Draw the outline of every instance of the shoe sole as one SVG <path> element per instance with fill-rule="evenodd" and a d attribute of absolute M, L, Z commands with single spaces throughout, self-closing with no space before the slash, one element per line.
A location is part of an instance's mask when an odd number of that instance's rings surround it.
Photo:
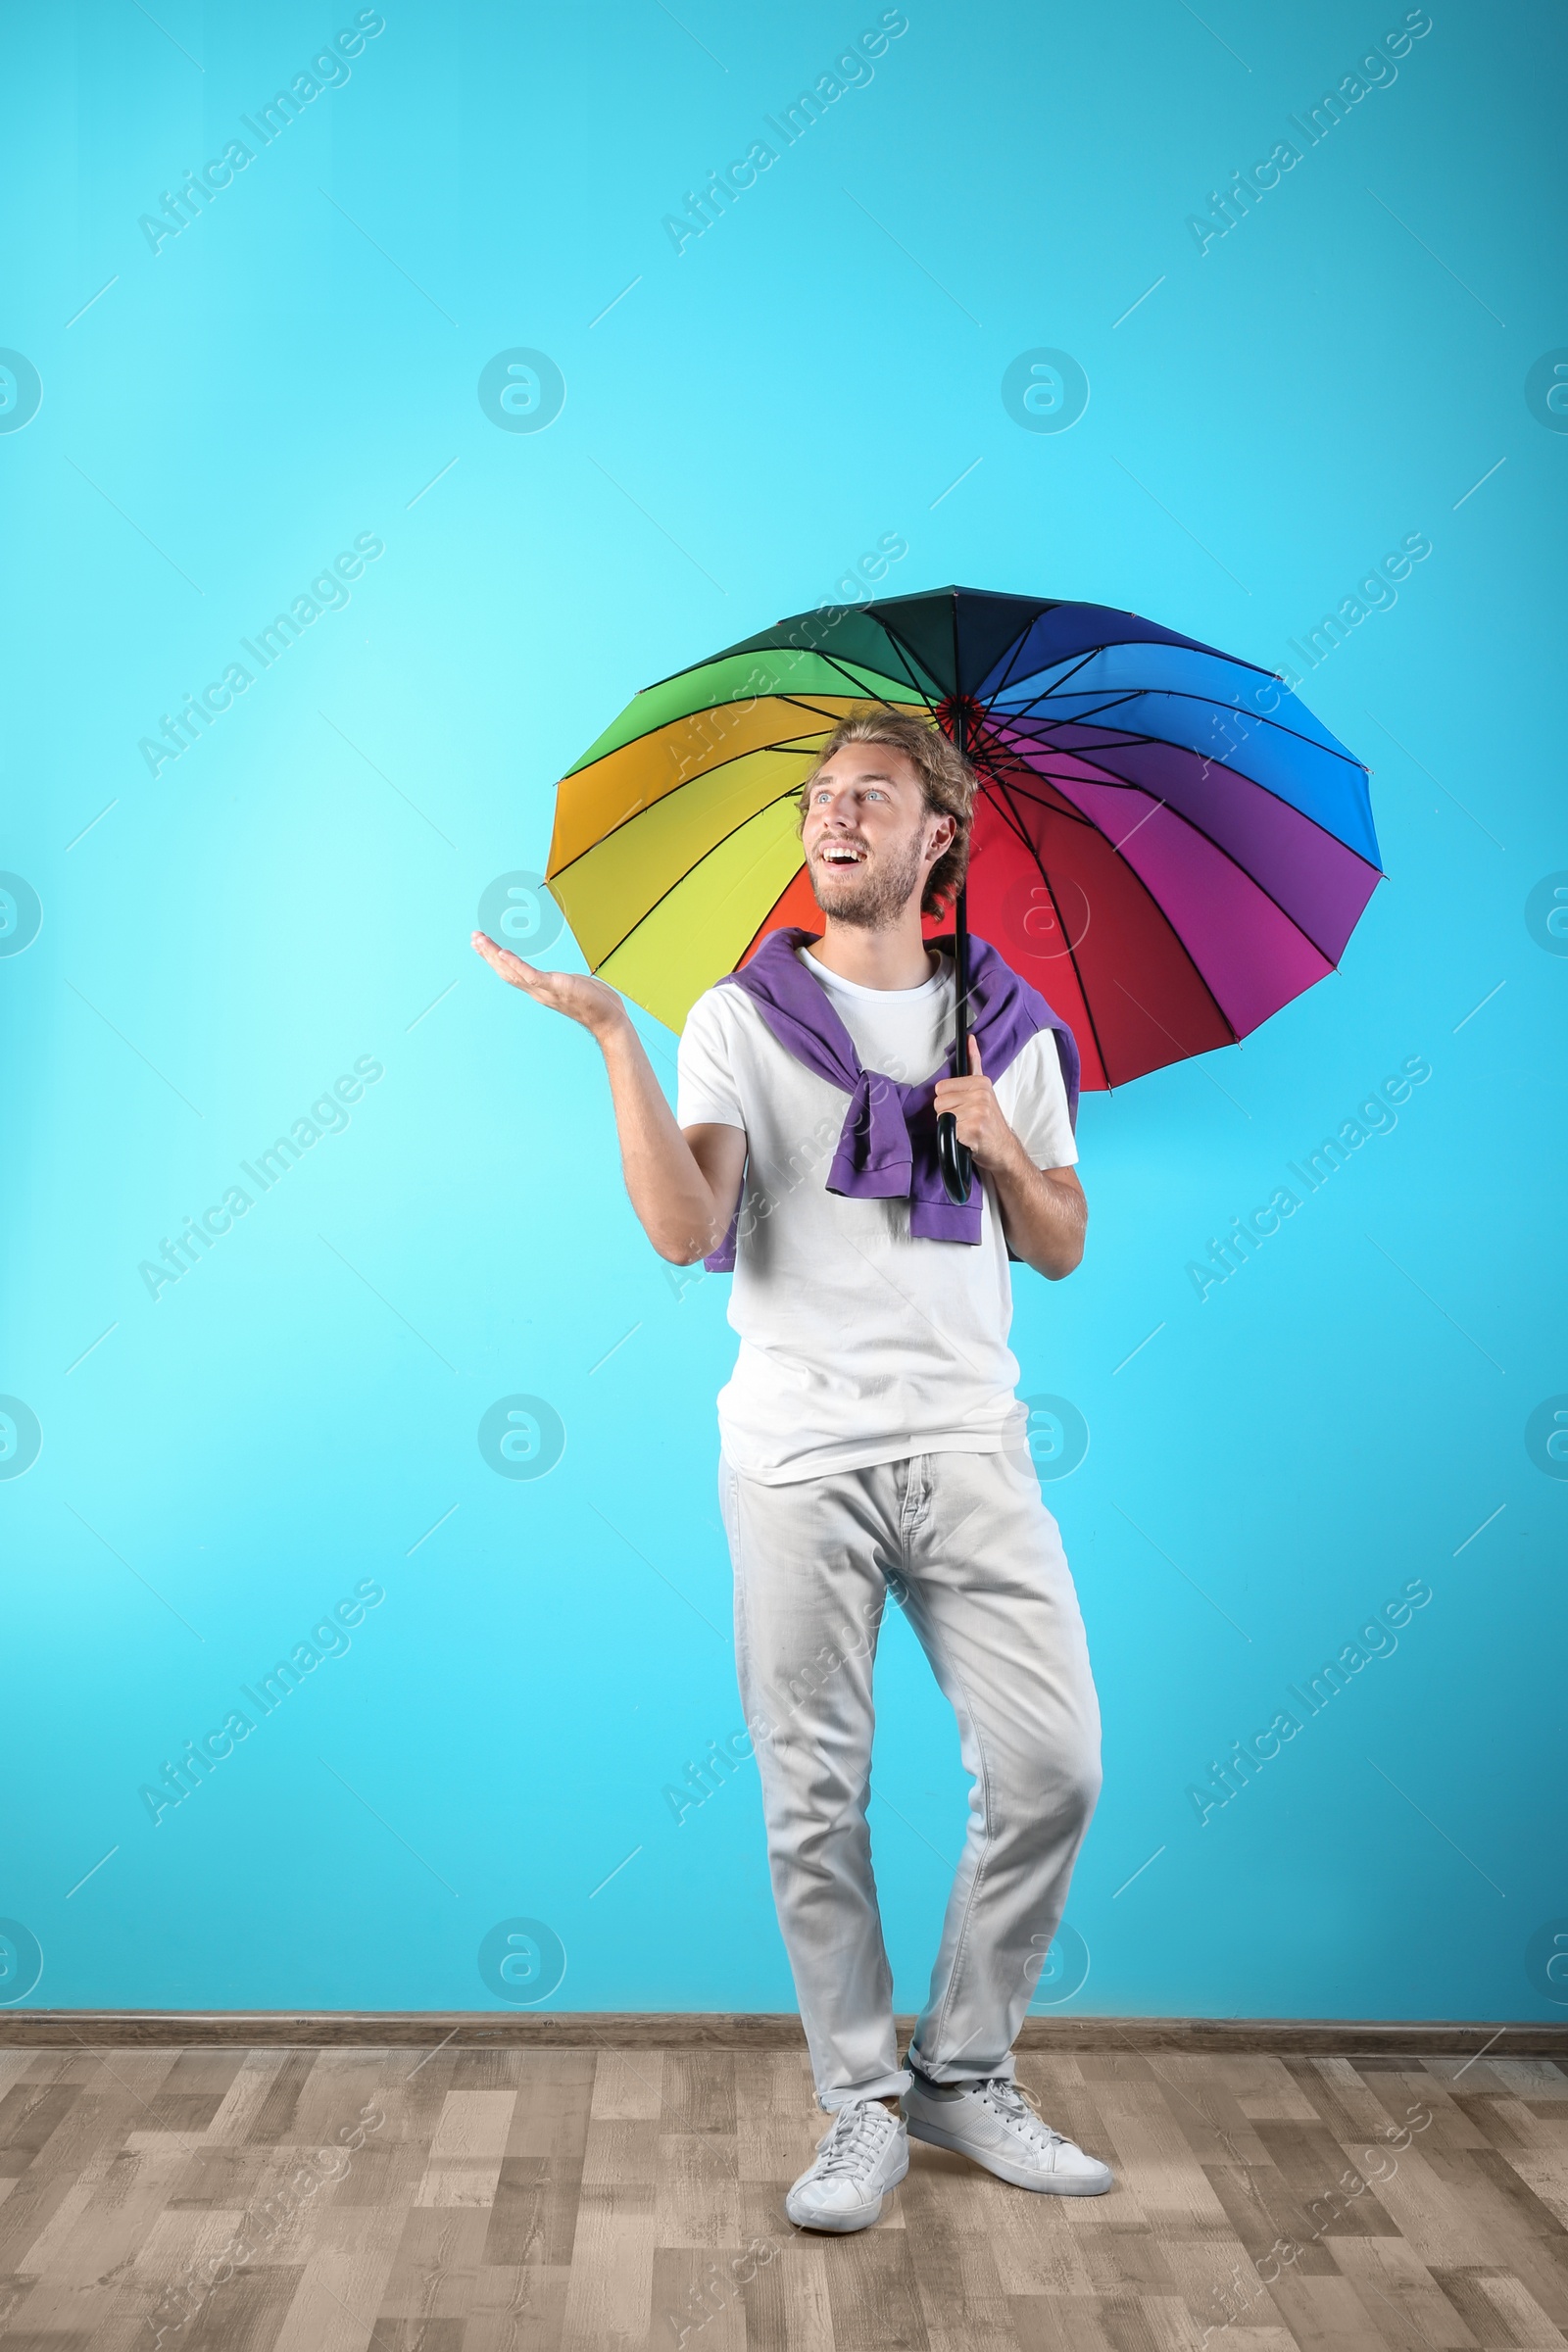
<path fill-rule="evenodd" d="M 1103 2182 L 1065 2176 L 1042 2175 L 1008 2163 L 977 2148 L 938 2126 L 907 2118 L 906 2127 L 910 2137 L 965 2156 L 1007 2183 L 1039 2193 L 1081 2196 L 1104 2194 L 1114 2185 L 1114 2177 L 1108 2174 Z"/>
<path fill-rule="evenodd" d="M 787 2198 L 785 2205 L 786 2216 L 794 2227 L 819 2233 L 849 2234 L 873 2226 L 879 2218 L 888 2192 L 902 2182 L 907 2172 L 906 2160 L 905 2167 L 878 2197 L 873 2205 L 862 2206 L 845 2214 L 813 2220 L 799 2220 L 790 2210 Z"/>

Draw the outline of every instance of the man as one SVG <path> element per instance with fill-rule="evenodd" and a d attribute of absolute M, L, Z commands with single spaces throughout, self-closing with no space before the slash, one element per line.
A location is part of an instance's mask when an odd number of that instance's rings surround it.
<path fill-rule="evenodd" d="M 504 978 L 591 1030 L 608 1064 L 628 1195 L 656 1250 L 673 1263 L 735 1263 L 730 1318 L 742 1341 L 734 1375 L 719 1398 L 722 1508 L 734 1570 L 737 1668 L 760 1769 L 774 1892 L 828 2132 L 785 2204 L 795 2224 L 837 2233 L 868 2227 L 906 2169 L 911 2132 L 1030 2190 L 1090 2195 L 1111 2187 L 1111 2171 L 1042 2122 L 1014 2083 L 1012 2045 L 1064 1907 L 1070 1873 L 1100 1790 L 1100 1719 L 1082 1621 L 1055 1521 L 1043 1504 L 1016 1397 L 1008 1253 L 1057 1281 L 1081 1261 L 1087 1216 L 1071 1129 L 1078 1058 L 1068 1031 L 984 942 L 972 941 L 970 1074 L 949 1075 L 956 1011 L 952 957 L 926 946 L 920 919 L 948 903 L 964 875 L 975 779 L 952 744 L 918 715 L 877 710 L 838 725 L 801 795 L 801 840 L 824 930 L 774 934 L 747 966 L 697 1001 L 680 1043 L 678 1115 L 672 1115 L 616 992 L 588 977 L 537 972 L 477 933 L 473 943 Z M 903 1606 L 957 1717 L 971 1788 L 969 1828 L 926 2004 L 901 2068 L 866 1829 L 875 1641 L 887 1592 Z M 936 1118 L 952 1111 L 976 1172 L 968 1207 L 950 1205 L 937 1174 Z"/>

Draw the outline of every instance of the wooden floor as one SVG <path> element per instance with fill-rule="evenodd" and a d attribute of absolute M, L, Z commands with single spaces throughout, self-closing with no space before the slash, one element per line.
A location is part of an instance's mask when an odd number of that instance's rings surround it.
<path fill-rule="evenodd" d="M 1568 2344 L 1568 2070 L 1551 2060 L 1090 2054 L 1023 2057 L 1018 2070 L 1052 2123 L 1114 2164 L 1119 2185 L 1100 2200 L 1058 2200 L 1010 2189 L 956 2158 L 915 2146 L 908 2178 L 873 2230 L 840 2241 L 795 2232 L 780 2202 L 821 2129 L 803 2054 L 687 2049 L 469 2049 L 0 2050 L 0 2346 L 59 2352 L 857 2352 L 880 2346 L 985 2352 L 1289 2352 L 1289 2348 L 1542 2347 Z"/>

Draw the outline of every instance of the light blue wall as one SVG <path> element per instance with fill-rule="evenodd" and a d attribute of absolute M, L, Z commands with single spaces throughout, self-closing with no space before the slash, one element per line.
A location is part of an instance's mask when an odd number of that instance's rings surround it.
<path fill-rule="evenodd" d="M 539 10 L 396 0 L 351 68 L 156 254 L 138 222 L 357 12 L 98 0 L 10 19 L 5 342 L 38 369 L 42 406 L 1 442 L 10 655 L 2 864 L 37 892 L 42 928 L 0 965 L 7 1048 L 4 1389 L 37 1415 L 42 1451 L 0 1487 L 9 1811 L 0 1911 L 24 1931 L 9 1989 L 38 2005 L 500 2006 L 476 1954 L 502 1922 L 542 1921 L 567 1956 L 556 2007 L 774 2009 L 792 2001 L 768 1896 L 753 1767 L 676 1824 L 664 1788 L 737 1728 L 711 1400 L 731 1358 L 723 1277 L 682 1282 L 645 1247 L 622 1196 L 603 1077 L 588 1042 L 495 984 L 466 945 L 486 886 L 546 860 L 555 779 L 638 687 L 833 592 L 883 533 L 907 541 L 889 592 L 953 581 L 1122 604 L 1271 666 L 1408 533 L 1432 555 L 1306 678 L 1306 702 L 1369 761 L 1387 875 L 1338 973 L 1236 1049 L 1084 1103 L 1090 1253 L 1067 1284 L 1018 1283 L 1023 1393 L 1070 1399 L 1091 1432 L 1087 1458 L 1048 1489 L 1080 1588 L 1106 1722 L 1106 1781 L 1047 1987 L 1082 2011 L 1509 2018 L 1565 2014 L 1543 1955 L 1560 1925 L 1565 1461 L 1526 1443 L 1530 1414 L 1568 1388 L 1561 1283 L 1564 948 L 1529 896 L 1568 866 L 1561 754 L 1563 426 L 1526 373 L 1568 340 L 1558 284 L 1560 14 L 1442 4 L 1396 69 L 1205 251 L 1187 221 L 1404 18 L 1390 5 L 959 9 L 916 1 L 875 69 L 678 256 L 662 220 L 879 17 L 875 4 Z M 904 1626 L 887 1639 L 874 1832 L 902 2006 L 921 1997 L 962 1813 L 955 1735 Z M 1431 1076 L 1245 1269 L 1200 1300 L 1186 1266 L 1409 1056 Z M 180 758 L 152 774 L 138 744 L 363 533 L 385 552 Z M 1188 1790 L 1413 1579 L 1432 1595 L 1382 1656 L 1204 1823 Z M 154 1822 L 139 1791 L 366 1579 L 385 1597 L 188 1799 Z M 364 1056 L 384 1073 L 192 1271 L 152 1298 L 137 1268 Z M 1070 431 L 1020 430 L 1000 393 L 1009 362 L 1041 345 L 1071 353 L 1092 392 Z M 476 395 L 485 364 L 515 346 L 549 354 L 567 390 L 548 430 L 499 430 Z M 487 1407 L 523 1393 L 560 1414 L 565 1452 L 537 1480 L 497 1476 L 475 1438 Z"/>

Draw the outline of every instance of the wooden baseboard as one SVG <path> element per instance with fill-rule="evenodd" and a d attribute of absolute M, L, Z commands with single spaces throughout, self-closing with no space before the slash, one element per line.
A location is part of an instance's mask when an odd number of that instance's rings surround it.
<path fill-rule="evenodd" d="M 0 2009 L 0 2048 L 144 2047 L 698 2047 L 743 2050 L 806 2047 L 799 2018 L 794 2013 L 339 2012 L 169 2012 Z M 1026 2018 L 1016 2046 L 1023 2052 L 1228 2052 L 1425 2058 L 1532 2055 L 1568 2059 L 1568 2024 L 1534 2022 L 1034 2016 Z M 914 2020 L 898 2019 L 902 2042 Z"/>

